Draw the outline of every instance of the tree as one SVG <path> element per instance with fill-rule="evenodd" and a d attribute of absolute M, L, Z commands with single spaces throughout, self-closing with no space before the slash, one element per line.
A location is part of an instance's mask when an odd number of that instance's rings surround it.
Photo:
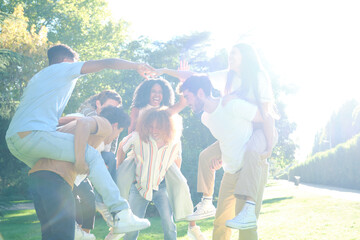
<path fill-rule="evenodd" d="M 314 143 L 312 152 L 313 156 L 315 153 L 324 151 L 328 149 L 336 147 L 339 144 L 345 142 L 354 136 L 358 131 L 358 124 L 359 120 L 358 119 L 357 108 L 358 104 L 356 100 L 351 100 L 346 102 L 339 108 L 337 112 L 334 112 L 324 128 L 318 131 Z"/>
<path fill-rule="evenodd" d="M 23 90 L 32 75 L 45 65 L 46 57 L 46 50 L 49 44 L 47 37 L 47 31 L 45 27 L 41 27 L 37 34 L 34 25 L 28 28 L 28 19 L 25 17 L 22 5 L 18 5 L 11 15 L 4 14 L 5 16 L 1 22 L 0 45 L 0 80 L 0 90 L 1 94 L 0 109 L 0 132 L 1 140 L 0 153 L 1 151 L 0 162 L 1 166 L 0 171 L 0 192 L 11 191 L 15 188 L 19 191 L 26 195 L 26 181 L 24 181 L 27 171 L 26 165 L 14 158 L 8 150 L 5 141 L 5 134 L 11 119 L 13 113 L 18 103 Z"/>
<path fill-rule="evenodd" d="M 19 99 L 22 94 L 23 89 L 26 85 L 32 75 L 44 66 L 46 61 L 46 53 L 49 43 L 47 37 L 47 30 L 45 27 L 41 27 L 38 34 L 33 24 L 28 31 L 28 20 L 24 15 L 24 11 L 22 5 L 18 5 L 11 16 L 5 19 L 1 25 L 0 44 L 0 49 L 2 49 L 2 61 L 0 65 L 0 80 L 1 78 L 0 90 L 2 94 L 2 102 L 13 102 Z"/>

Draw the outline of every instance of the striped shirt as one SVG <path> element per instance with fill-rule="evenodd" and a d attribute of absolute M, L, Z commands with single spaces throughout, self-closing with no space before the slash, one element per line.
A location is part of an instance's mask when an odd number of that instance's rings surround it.
<path fill-rule="evenodd" d="M 123 151 L 126 152 L 132 148 L 135 156 L 134 160 L 136 164 L 136 182 L 135 184 L 139 192 L 146 200 L 151 201 L 152 199 L 153 190 L 158 190 L 158 186 L 162 181 L 168 169 L 181 154 L 181 145 L 180 141 L 173 142 L 160 148 L 158 148 L 155 140 L 150 137 L 148 143 L 141 141 L 138 132 L 133 132 L 122 140 L 123 147 Z"/>

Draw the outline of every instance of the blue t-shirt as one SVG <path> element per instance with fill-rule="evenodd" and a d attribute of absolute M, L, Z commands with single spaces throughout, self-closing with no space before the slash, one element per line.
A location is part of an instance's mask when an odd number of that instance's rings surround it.
<path fill-rule="evenodd" d="M 24 91 L 18 107 L 6 133 L 6 138 L 11 136 L 18 132 L 37 130 L 44 131 L 56 131 L 56 126 L 58 125 L 58 121 L 64 110 L 70 98 L 75 86 L 77 80 L 81 75 L 81 69 L 84 63 L 85 62 L 76 62 L 74 63 L 65 62 L 57 64 L 51 65 L 45 68 L 32 77 Z"/>

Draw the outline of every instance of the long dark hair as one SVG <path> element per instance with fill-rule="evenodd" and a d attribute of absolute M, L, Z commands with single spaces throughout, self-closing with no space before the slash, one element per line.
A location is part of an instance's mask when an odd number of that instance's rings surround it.
<path fill-rule="evenodd" d="M 149 103 L 151 90 L 152 88 L 155 84 L 159 84 L 161 86 L 162 90 L 162 96 L 163 94 L 162 100 L 160 104 L 160 106 L 171 106 L 173 105 L 175 100 L 174 91 L 169 82 L 164 79 L 149 79 L 151 80 L 146 80 L 139 84 L 135 90 L 133 97 L 131 108 L 137 107 L 136 108 L 140 109 L 144 107 Z"/>
<path fill-rule="evenodd" d="M 233 47 L 238 49 L 242 55 L 242 59 L 240 69 L 241 87 L 232 92 L 236 94 L 241 98 L 247 100 L 250 91 L 253 91 L 255 98 L 255 103 L 258 107 L 263 116 L 263 110 L 260 99 L 259 87 L 259 83 L 258 76 L 259 78 L 259 73 L 263 73 L 264 77 L 268 77 L 266 73 L 263 69 L 260 62 L 259 58 L 256 52 L 253 47 L 245 43 L 240 43 L 233 46 Z M 225 90 L 230 89 L 232 81 L 236 74 L 236 72 L 230 69 L 227 75 L 227 80 Z"/>

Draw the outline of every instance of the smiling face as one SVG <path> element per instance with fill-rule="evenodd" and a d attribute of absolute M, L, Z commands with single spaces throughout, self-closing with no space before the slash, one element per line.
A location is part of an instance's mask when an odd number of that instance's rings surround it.
<path fill-rule="evenodd" d="M 152 88 L 151 87 L 149 103 L 152 106 L 156 107 L 160 106 L 161 103 L 163 98 L 163 92 L 162 87 L 158 84 L 154 84 Z"/>
<path fill-rule="evenodd" d="M 161 139 L 162 137 L 162 131 L 158 126 L 157 122 L 155 121 L 154 120 L 150 126 L 149 133 L 150 131 L 150 135 L 155 141 L 156 139 L 156 141 Z"/>
<path fill-rule="evenodd" d="M 198 113 L 202 112 L 204 108 L 204 104 L 202 100 L 201 102 L 201 99 L 188 90 L 184 90 L 183 93 L 184 97 L 186 100 L 188 105 L 192 110 L 194 113 Z"/>

